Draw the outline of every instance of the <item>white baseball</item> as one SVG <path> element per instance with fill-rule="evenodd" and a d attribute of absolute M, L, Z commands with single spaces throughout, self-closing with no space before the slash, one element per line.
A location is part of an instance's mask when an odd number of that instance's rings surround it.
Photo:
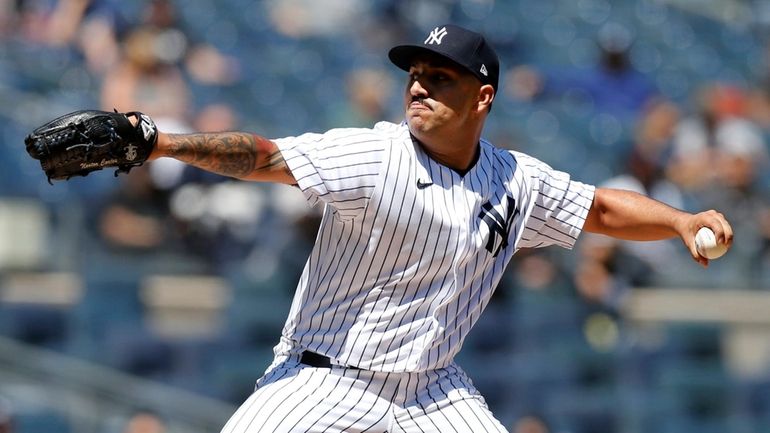
<path fill-rule="evenodd" d="M 728 248 L 725 244 L 719 243 L 717 241 L 715 235 L 711 229 L 707 227 L 701 227 L 696 235 L 695 240 L 697 252 L 703 257 L 710 259 L 715 259 L 720 257 L 726 253 Z"/>

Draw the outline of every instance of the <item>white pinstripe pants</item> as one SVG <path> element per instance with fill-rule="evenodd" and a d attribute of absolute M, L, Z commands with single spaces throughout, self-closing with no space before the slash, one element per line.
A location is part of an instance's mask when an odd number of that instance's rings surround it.
<path fill-rule="evenodd" d="M 507 432 L 502 424 L 493 417 L 484 400 L 461 369 L 455 366 L 419 373 L 382 373 L 338 367 L 316 368 L 299 364 L 297 357 L 293 356 L 271 370 L 257 382 L 257 389 L 238 409 L 223 428 L 222 433 L 356 432 L 385 433 L 448 433 Z"/>

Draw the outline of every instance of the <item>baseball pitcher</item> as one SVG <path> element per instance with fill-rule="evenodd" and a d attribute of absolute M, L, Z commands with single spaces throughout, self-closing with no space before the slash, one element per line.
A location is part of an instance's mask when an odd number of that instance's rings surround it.
<path fill-rule="evenodd" d="M 311 205 L 322 201 L 324 213 L 315 245 L 306 263 L 272 363 L 256 384 L 256 389 L 224 426 L 222 433 L 291 432 L 506 432 L 454 358 L 490 299 L 512 255 L 520 249 L 555 245 L 571 249 L 582 230 L 630 240 L 654 240 L 679 237 L 695 261 L 705 266 L 709 260 L 696 253 L 695 236 L 701 227 L 710 227 L 719 243 L 729 246 L 733 240 L 730 224 L 716 211 L 689 214 L 632 192 L 593 187 L 522 153 L 499 149 L 481 136 L 498 90 L 499 64 L 497 54 L 481 34 L 453 25 L 440 25 L 413 44 L 396 46 L 389 51 L 389 60 L 407 73 L 403 95 L 404 121 L 399 124 L 380 122 L 370 128 L 347 128 L 274 139 L 243 132 L 170 134 L 159 132 L 150 118 L 140 113 L 77 112 L 36 129 L 26 140 L 29 155 L 39 159 L 48 179 L 65 179 L 108 167 L 124 172 L 145 161 L 167 156 L 212 172 L 245 180 L 277 182 L 299 187 Z"/>

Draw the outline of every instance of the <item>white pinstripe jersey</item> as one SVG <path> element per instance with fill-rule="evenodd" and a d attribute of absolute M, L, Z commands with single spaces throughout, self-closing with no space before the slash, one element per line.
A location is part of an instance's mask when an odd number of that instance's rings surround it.
<path fill-rule="evenodd" d="M 496 148 L 482 139 L 478 162 L 463 176 L 431 159 L 411 138 L 407 126 L 381 122 L 372 129 L 334 129 L 322 134 L 307 134 L 274 140 L 309 203 L 324 202 L 325 208 L 317 239 L 299 282 L 281 340 L 274 350 L 278 356 L 297 350 L 310 350 L 327 356 L 339 364 L 386 372 L 412 372 L 448 366 L 492 295 L 512 254 L 519 248 L 555 245 L 571 248 L 581 230 L 593 198 L 594 187 L 571 180 L 568 174 L 555 170 L 528 155 Z"/>

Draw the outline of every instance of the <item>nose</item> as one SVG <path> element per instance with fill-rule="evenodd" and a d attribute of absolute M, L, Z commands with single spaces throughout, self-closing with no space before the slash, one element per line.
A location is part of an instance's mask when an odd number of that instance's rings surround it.
<path fill-rule="evenodd" d="M 428 93 L 426 88 L 422 86 L 422 85 L 418 79 L 413 79 L 409 88 L 409 92 L 411 96 L 426 96 Z"/>

